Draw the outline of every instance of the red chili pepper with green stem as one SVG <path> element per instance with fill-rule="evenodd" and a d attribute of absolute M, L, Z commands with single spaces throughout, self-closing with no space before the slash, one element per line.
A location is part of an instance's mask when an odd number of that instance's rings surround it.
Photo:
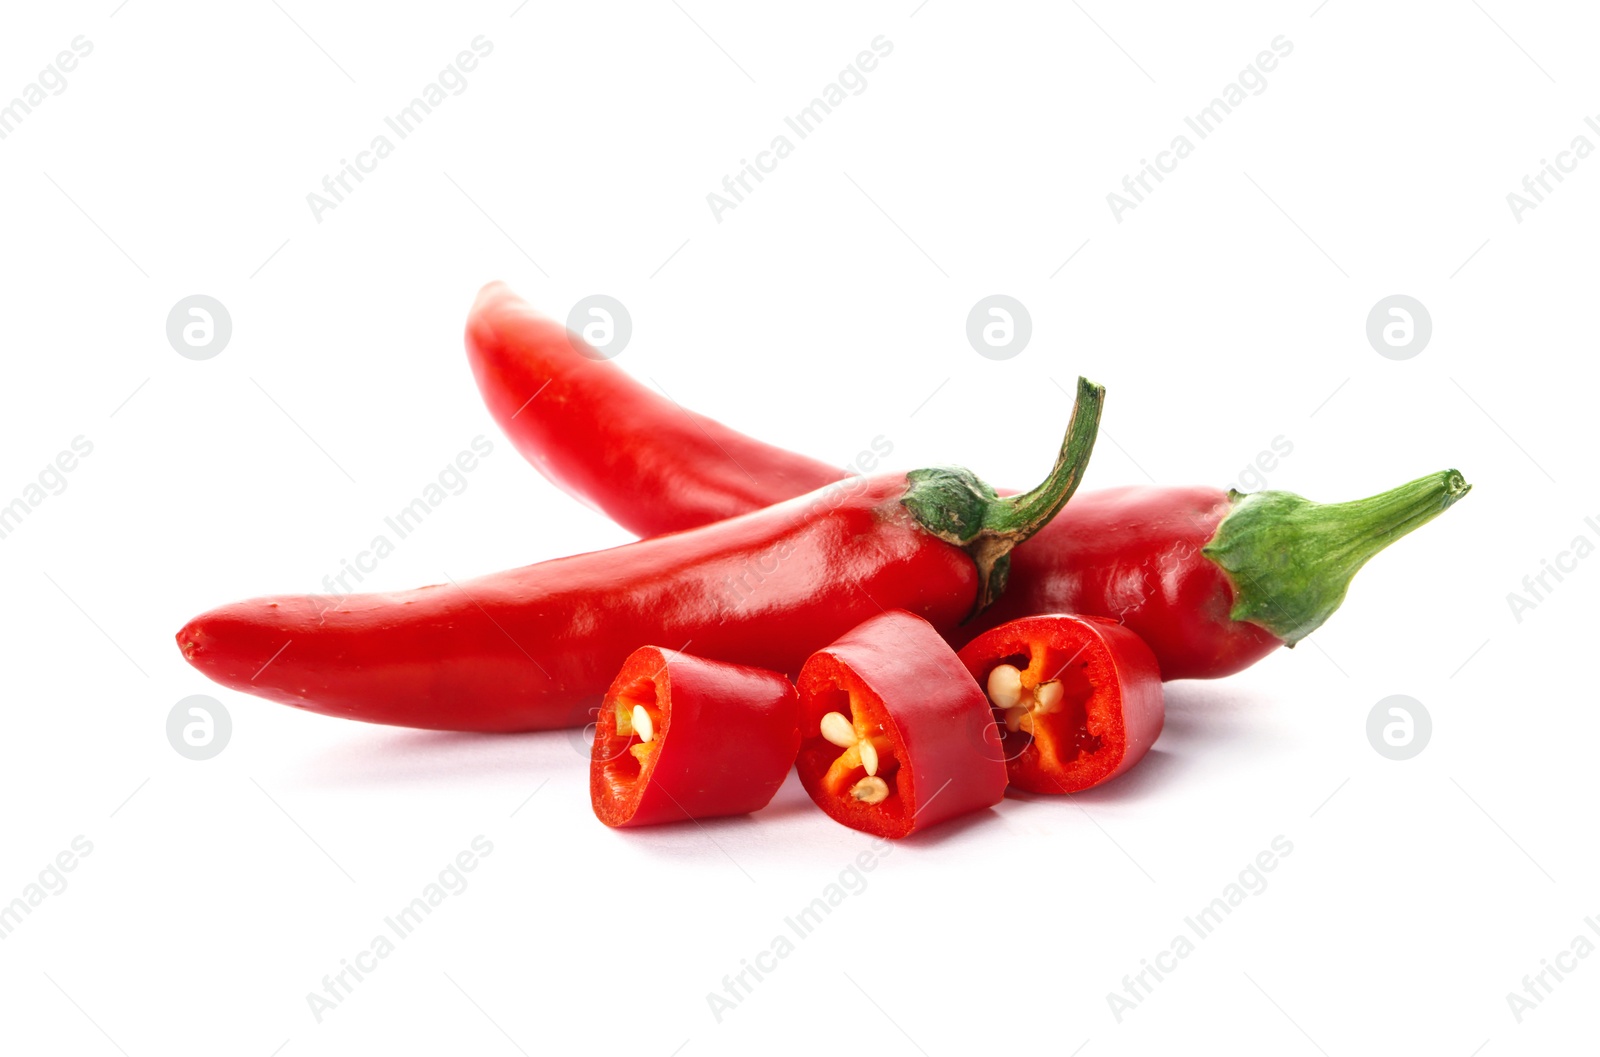
<path fill-rule="evenodd" d="M 1317 628 L 1338 608 L 1355 573 L 1386 546 L 1447 510 L 1471 489 L 1457 471 L 1447 469 L 1362 500 L 1324 505 L 1281 490 L 1247 494 L 1206 487 L 1174 488 L 1134 487 L 1098 491 L 1078 497 L 1067 512 L 1013 559 L 1013 592 L 974 622 L 977 630 L 1036 613 L 1067 612 L 1110 617 L 1136 632 L 1156 654 L 1164 679 L 1218 677 L 1242 670 L 1283 645 L 1293 646 Z"/>
<path fill-rule="evenodd" d="M 1380 550 L 1449 508 L 1471 489 L 1457 471 L 1447 469 L 1363 500 L 1323 505 L 1280 490 L 1246 494 L 1207 487 L 1133 487 L 1083 494 L 1014 555 L 1009 588 L 999 603 L 963 632 L 969 635 L 1016 617 L 1040 613 L 1079 613 L 1115 618 L 1139 634 L 1154 651 L 1165 679 L 1222 677 L 1234 673 L 1313 632 L 1339 605 L 1354 574 Z M 490 284 L 481 295 L 468 325 L 468 347 L 484 398 L 516 446 L 554 482 L 597 506 L 624 527 L 647 537 L 780 502 L 847 474 L 693 416 L 660 399 L 610 363 L 595 363 L 501 284 Z M 547 384 L 563 393 L 559 419 L 541 423 L 513 413 Z"/>
<path fill-rule="evenodd" d="M 857 478 L 790 501 L 701 528 L 452 584 L 396 593 L 355 595 L 334 601 L 315 595 L 267 597 L 221 607 L 194 619 L 176 637 L 189 663 L 221 684 L 311 711 L 380 723 L 450 730 L 514 731 L 583 726 L 628 655 L 643 642 L 675 642 L 701 656 L 795 674 L 810 653 L 884 608 L 908 609 L 953 635 L 963 619 L 992 602 L 1005 585 L 1010 550 L 1049 522 L 1073 494 L 1093 447 L 1104 392 L 1099 387 L 1080 380 L 1077 405 L 1051 475 L 1025 496 L 1001 497 L 964 469 L 935 469 Z M 762 569 L 762 581 L 744 596 L 728 588 L 752 568 Z"/>

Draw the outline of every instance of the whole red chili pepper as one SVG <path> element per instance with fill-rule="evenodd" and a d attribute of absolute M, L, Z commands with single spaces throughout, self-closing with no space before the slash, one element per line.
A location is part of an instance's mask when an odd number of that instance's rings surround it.
<path fill-rule="evenodd" d="M 994 805 L 1002 799 L 1008 782 L 995 724 L 983 693 L 935 628 L 909 612 L 891 611 L 867 620 L 809 658 L 798 677 L 802 739 L 796 766 L 803 786 L 823 811 L 844 825 L 881 837 L 900 838 L 955 816 Z"/>
<path fill-rule="evenodd" d="M 469 315 L 465 339 L 469 360 L 489 410 L 515 446 L 544 475 L 573 495 L 594 497 L 612 518 L 642 536 L 696 527 L 808 493 L 838 480 L 844 475 L 825 464 L 757 442 L 709 418 L 688 411 L 639 383 L 559 324 L 543 318 L 501 282 L 483 287 Z M 696 456 L 703 449 L 716 453 L 714 459 Z M 640 481 L 653 482 L 650 490 L 633 487 Z"/>
<path fill-rule="evenodd" d="M 1143 757 L 1163 728 L 1164 711 L 1160 672 L 1151 650 L 1127 628 L 1107 618 L 1044 614 L 1011 621 L 982 634 L 958 652 L 961 662 L 985 690 L 998 715 L 1005 761 L 1011 786 L 1036 793 L 1069 793 L 1091 788 L 1125 772 Z"/>
<path fill-rule="evenodd" d="M 795 761 L 799 741 L 797 692 L 785 676 L 768 670 L 710 660 L 648 645 L 631 653 L 605 696 L 597 718 L 590 773 L 591 802 L 597 817 L 611 827 L 628 827 L 752 812 L 768 805 Z"/>
<path fill-rule="evenodd" d="M 1000 604 L 983 614 L 970 632 L 1028 614 L 1066 612 L 1112 617 L 1135 631 L 1154 651 L 1165 679 L 1222 677 L 1236 672 L 1313 632 L 1338 607 L 1355 572 L 1384 547 L 1446 510 L 1471 490 L 1457 471 L 1448 469 L 1375 496 L 1343 504 L 1317 504 L 1286 492 L 1241 493 L 1208 487 L 1133 487 L 1082 494 L 1014 556 L 1010 586 Z M 484 398 L 525 455 L 553 481 L 601 509 L 624 527 L 647 536 L 784 501 L 821 480 L 848 475 L 696 417 L 703 430 L 659 429 L 657 416 L 612 415 L 611 406 L 633 407 L 656 397 L 610 364 L 596 364 L 550 334 L 563 333 L 497 283 L 483 292 L 468 327 L 468 343 Z M 605 417 L 607 447 L 570 442 L 562 431 L 509 416 L 547 384 L 578 376 L 593 367 L 606 367 L 601 397 L 610 403 L 561 408 L 564 415 Z M 566 382 L 570 400 L 586 400 L 576 386 Z"/>
<path fill-rule="evenodd" d="M 697 529 L 452 584 L 396 593 L 357 595 L 333 601 L 321 596 L 278 596 L 226 605 L 193 619 L 176 637 L 189 663 L 223 685 L 315 712 L 387 724 L 451 730 L 512 731 L 582 726 L 628 655 L 643 642 L 681 642 L 701 656 L 795 674 L 810 652 L 887 606 L 910 609 L 952 633 L 964 618 L 992 601 L 1004 585 L 1010 550 L 1057 514 L 1076 487 L 1093 445 L 1104 391 L 1081 380 L 1076 408 L 1054 468 L 1045 483 L 1026 495 L 1002 498 L 965 470 L 937 469 L 853 479 L 798 499 Z"/>

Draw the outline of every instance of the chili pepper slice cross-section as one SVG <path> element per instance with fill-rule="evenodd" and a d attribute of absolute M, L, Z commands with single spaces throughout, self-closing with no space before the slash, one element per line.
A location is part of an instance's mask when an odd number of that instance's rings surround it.
<path fill-rule="evenodd" d="M 880 837 L 901 838 L 950 818 L 999 803 L 1007 784 L 997 731 L 984 694 L 930 623 L 905 611 L 890 611 L 864 622 L 806 661 L 797 684 L 801 702 L 801 745 L 797 766 L 802 785 L 826 814 L 845 825 Z"/>
<path fill-rule="evenodd" d="M 596 723 L 590 770 L 591 800 L 597 817 L 611 827 L 627 827 L 748 813 L 768 805 L 795 760 L 799 740 L 797 691 L 785 676 L 769 670 L 714 661 L 648 645 L 631 653 L 605 696 Z"/>
<path fill-rule="evenodd" d="M 1152 650 L 1130 630 L 1107 618 L 1065 615 L 1043 615 L 1015 620 L 980 635 L 958 653 L 961 661 L 986 692 L 999 721 L 1008 777 L 1013 787 L 1034 793 L 1071 793 L 1091 788 L 1124 773 L 1143 757 L 1163 728 L 1164 710 L 1160 670 Z"/>

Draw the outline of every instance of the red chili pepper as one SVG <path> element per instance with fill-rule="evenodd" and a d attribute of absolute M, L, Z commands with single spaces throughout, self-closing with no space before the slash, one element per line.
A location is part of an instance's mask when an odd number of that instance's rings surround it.
<path fill-rule="evenodd" d="M 1000 604 L 979 618 L 978 629 L 1034 613 L 1070 612 L 1111 617 L 1127 625 L 1150 645 L 1166 679 L 1222 677 L 1242 670 L 1283 645 L 1293 645 L 1333 614 L 1359 567 L 1384 547 L 1445 511 L 1471 489 L 1456 470 L 1446 470 L 1361 501 L 1323 506 L 1282 491 L 1245 494 L 1207 487 L 1123 488 L 1082 495 L 1014 556 L 1010 586 Z M 469 349 L 496 369 L 479 368 L 479 385 L 495 414 L 527 457 L 552 480 L 642 536 L 672 531 L 786 500 L 844 473 L 695 417 L 703 430 L 660 427 L 661 412 L 636 416 L 612 413 L 612 407 L 652 406 L 656 396 L 613 367 L 588 408 L 563 406 L 564 415 L 605 416 L 604 447 L 580 429 L 578 443 L 558 429 L 510 418 L 549 378 L 581 377 L 588 360 L 569 346 L 539 338 L 552 327 L 499 283 L 483 292 L 469 327 Z M 497 336 L 494 344 L 472 336 L 484 327 Z M 581 403 L 590 398 L 572 385 L 569 399 Z M 747 477 L 737 466 L 760 467 Z"/>
<path fill-rule="evenodd" d="M 835 482 L 844 476 L 828 465 L 757 442 L 709 418 L 688 411 L 639 383 L 558 323 L 543 318 L 501 282 L 483 287 L 470 313 L 465 337 L 469 359 L 488 409 L 515 446 L 543 475 L 574 495 L 591 497 L 620 525 L 645 536 L 700 526 L 773 504 L 774 490 L 791 499 Z M 708 460 L 691 454 L 703 449 L 716 453 Z M 642 480 L 652 482 L 650 490 L 635 487 Z"/>
<path fill-rule="evenodd" d="M 1160 673 L 1154 654 L 1132 631 L 1107 618 L 1044 614 L 1012 621 L 980 635 L 959 652 L 960 661 L 985 690 L 997 714 L 1010 785 L 1036 793 L 1070 793 L 1087 789 L 1124 773 L 1144 756 L 1162 729 L 1164 713 Z"/>
<path fill-rule="evenodd" d="M 437 729 L 505 731 L 584 726 L 622 662 L 641 642 L 682 642 L 701 656 L 795 674 L 809 653 L 884 607 L 909 608 L 950 631 L 1003 588 L 1009 550 L 1056 514 L 1072 493 L 1092 450 L 1103 390 L 1081 381 L 1079 400 L 1055 466 L 1044 484 L 1026 495 L 1002 499 L 967 471 L 944 469 L 861 478 L 776 506 L 698 529 L 456 583 L 385 595 L 267 597 L 222 607 L 194 619 L 176 637 L 188 661 L 222 685 L 316 712 L 380 723 Z"/>
<path fill-rule="evenodd" d="M 1282 645 L 1292 646 L 1321 626 L 1342 602 L 1351 579 L 1368 560 L 1396 540 L 1442 513 L 1471 490 L 1457 471 L 1448 469 L 1362 500 L 1324 505 L 1281 490 L 1247 494 L 1204 487 L 1174 488 L 1134 487 L 1105 490 L 1081 496 L 1031 544 L 1013 555 L 1012 589 L 998 606 L 980 615 L 974 626 L 980 630 L 1028 614 L 1070 612 L 1114 618 L 1139 635 L 1156 655 L 1164 679 L 1221 677 L 1244 669 Z"/>
<path fill-rule="evenodd" d="M 825 813 L 846 826 L 882 837 L 901 838 L 955 816 L 994 805 L 1002 799 L 1008 782 L 996 728 L 986 697 L 934 627 L 908 612 L 893 611 L 871 618 L 807 660 L 798 679 L 802 738 L 796 766 L 803 786 Z"/>
<path fill-rule="evenodd" d="M 778 672 L 710 660 L 648 645 L 630 655 L 605 696 L 597 720 L 590 767 L 591 799 L 596 816 L 608 826 L 627 827 L 753 812 L 767 805 L 783 782 L 795 760 L 798 747 L 798 700 L 792 683 Z"/>

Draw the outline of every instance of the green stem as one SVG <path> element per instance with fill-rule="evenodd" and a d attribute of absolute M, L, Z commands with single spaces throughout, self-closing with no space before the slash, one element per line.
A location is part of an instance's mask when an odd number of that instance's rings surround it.
<path fill-rule="evenodd" d="M 1104 400 L 1104 388 L 1080 377 L 1071 420 L 1051 472 L 1043 483 L 1025 494 L 1007 497 L 998 496 L 994 489 L 971 472 L 961 468 L 936 468 L 911 471 L 902 503 L 922 527 L 947 542 L 960 547 L 972 557 L 979 571 L 979 589 L 971 616 L 983 610 L 1003 593 L 1009 569 L 1009 552 L 1043 527 L 1060 512 L 1077 488 L 1094 447 Z"/>
<path fill-rule="evenodd" d="M 1202 553 L 1227 572 L 1236 590 L 1231 619 L 1258 624 L 1291 646 L 1320 626 L 1342 603 L 1352 577 L 1366 562 L 1390 544 L 1441 514 L 1471 490 L 1458 471 L 1453 469 L 1435 473 L 1366 499 L 1336 504 L 1315 503 L 1291 493 L 1274 491 L 1246 494 L 1230 491 L 1233 506 Z"/>

